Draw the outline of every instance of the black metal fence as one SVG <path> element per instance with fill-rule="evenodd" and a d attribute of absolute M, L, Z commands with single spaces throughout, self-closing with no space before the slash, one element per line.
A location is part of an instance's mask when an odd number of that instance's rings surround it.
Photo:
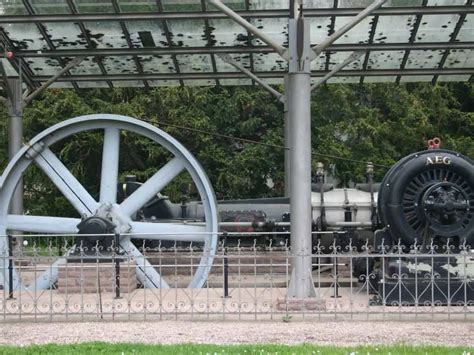
<path fill-rule="evenodd" d="M 208 252 L 198 245 L 165 244 L 137 246 L 144 257 L 137 257 L 113 246 L 108 250 L 71 250 L 65 239 L 49 240 L 47 245 L 35 238 L 26 245 L 11 245 L 0 256 L 0 317 L 4 321 L 121 320 L 157 319 L 204 320 L 210 319 L 245 320 L 254 319 L 285 321 L 302 319 L 309 320 L 472 320 L 474 316 L 474 253 L 465 245 L 436 245 L 432 243 L 407 246 L 400 244 L 389 247 L 366 244 L 355 248 L 350 241 L 346 245 L 337 244 L 337 237 L 331 245 L 314 245 L 311 255 L 313 269 L 309 271 L 317 296 L 306 300 L 288 297 L 293 261 L 310 255 L 295 254 L 287 244 L 275 246 L 271 239 L 264 244 L 246 239 L 222 241 L 212 261 L 212 267 L 203 288 L 187 288 L 199 268 L 203 253 Z M 150 274 L 158 275 L 164 282 L 161 288 L 143 287 L 143 278 Z"/>

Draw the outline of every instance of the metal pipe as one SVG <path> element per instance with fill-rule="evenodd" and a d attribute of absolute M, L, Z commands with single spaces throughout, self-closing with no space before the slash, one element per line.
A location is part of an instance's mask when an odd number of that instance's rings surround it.
<path fill-rule="evenodd" d="M 21 81 L 17 79 L 8 80 L 11 88 L 12 96 L 10 99 L 11 102 L 9 116 L 9 141 L 8 143 L 9 155 L 10 161 L 14 156 L 22 147 L 23 129 L 23 112 L 22 89 Z M 10 213 L 13 214 L 19 215 L 23 214 L 23 180 L 20 179 L 11 200 L 10 209 Z M 11 232 L 19 236 L 20 232 Z M 21 243 L 21 237 L 16 240 Z"/>
<path fill-rule="evenodd" d="M 330 36 L 320 43 L 312 48 L 315 54 L 315 58 L 319 56 L 323 50 L 329 46 L 338 39 L 355 26 L 372 13 L 384 4 L 388 0 L 377 0 L 365 9 L 362 11 L 349 22 L 345 25 L 339 29 Z"/>
<path fill-rule="evenodd" d="M 345 60 L 334 68 L 322 78 L 317 82 L 311 86 L 311 90 L 313 90 L 325 83 L 328 80 L 340 71 L 349 64 L 358 59 L 361 55 L 365 53 L 364 51 L 355 51 Z"/>
<path fill-rule="evenodd" d="M 285 91 L 286 97 L 285 95 L 284 110 L 284 147 L 291 147 L 290 136 L 290 124 L 289 120 L 288 97 L 290 94 L 288 79 L 288 75 L 285 75 L 284 82 Z M 290 197 L 291 182 L 290 165 L 290 150 L 285 148 L 284 153 L 284 197 Z"/>
<path fill-rule="evenodd" d="M 246 68 L 235 61 L 231 56 L 227 54 L 222 54 L 224 55 L 218 55 L 223 61 L 233 66 L 252 79 L 258 83 L 269 92 L 278 100 L 281 102 L 285 101 L 284 95 L 279 92 L 271 87 L 270 85 L 265 82 L 256 75 Z"/>
<path fill-rule="evenodd" d="M 287 49 L 275 41 L 268 35 L 251 24 L 241 16 L 225 5 L 219 0 L 207 0 L 212 4 L 224 13 L 229 17 L 242 26 L 250 32 L 258 37 L 264 42 L 276 50 L 284 59 L 288 60 Z"/>
<path fill-rule="evenodd" d="M 32 93 L 27 96 L 24 100 L 25 106 L 29 103 L 37 96 L 56 81 L 60 77 L 65 73 L 82 62 L 85 57 L 76 57 L 68 63 L 65 67 L 60 70 L 48 80 L 45 82 L 38 88 Z"/>
<path fill-rule="evenodd" d="M 295 290 L 293 296 L 299 298 L 305 298 L 310 296 L 308 277 L 311 269 L 311 240 L 312 224 L 311 201 L 311 126 L 310 101 L 310 89 L 311 77 L 309 73 L 289 73 L 290 105 L 289 115 L 290 119 L 290 140 L 291 144 L 290 154 L 291 178 L 290 196 L 291 200 L 290 207 L 292 224 L 291 233 L 291 247 L 293 252 L 296 256 L 294 264 Z"/>
<path fill-rule="evenodd" d="M 22 15 L 12 15 L 6 14 L 0 16 L 0 24 L 36 23 L 37 22 L 79 22 L 90 21 L 94 22 L 115 21 L 139 21 L 154 20 L 154 21 L 183 20 L 223 19 L 227 16 L 219 11 L 210 11 L 152 12 L 154 11 L 146 12 L 99 13 L 69 14 L 44 14 Z M 425 15 L 453 15 L 470 14 L 474 13 L 474 9 L 472 6 L 460 5 L 456 5 L 436 6 L 412 6 L 380 8 L 374 11 L 372 15 L 385 16 L 402 16 Z M 358 7 L 352 8 L 335 8 L 331 7 L 325 8 L 304 8 L 304 15 L 306 18 L 313 17 L 322 17 L 326 18 L 332 16 L 344 17 L 355 16 L 364 9 Z M 235 12 L 245 18 L 288 18 L 289 14 L 288 9 L 269 9 L 239 10 Z"/>

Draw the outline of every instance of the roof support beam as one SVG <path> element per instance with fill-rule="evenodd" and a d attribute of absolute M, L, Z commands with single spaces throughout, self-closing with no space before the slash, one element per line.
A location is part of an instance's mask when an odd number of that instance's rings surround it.
<path fill-rule="evenodd" d="M 231 9 L 226 6 L 219 0 L 207 0 L 212 4 L 236 22 L 260 39 L 265 43 L 271 47 L 285 59 L 288 60 L 288 56 L 287 49 L 275 41 L 269 36 L 265 33 L 257 28 Z"/>
<path fill-rule="evenodd" d="M 99 21 L 116 21 L 121 20 L 125 21 L 144 20 L 162 20 L 185 19 L 220 19 L 228 17 L 220 11 L 209 11 L 203 12 L 199 11 L 197 12 L 160 12 L 122 13 L 118 14 L 110 13 L 70 14 L 39 14 L 30 16 L 28 15 L 0 15 L 0 23 L 8 24 L 15 23 L 56 22 Z M 467 14 L 474 13 L 474 8 L 471 6 L 459 6 L 416 6 L 380 8 L 374 11 L 371 15 L 388 16 L 427 15 L 454 14 Z M 364 8 L 317 8 L 315 9 L 305 9 L 304 14 L 305 17 L 353 16 L 355 16 L 361 12 Z M 244 18 L 288 18 L 288 9 L 274 9 L 272 10 L 263 10 L 235 11 L 235 13 Z"/>
<path fill-rule="evenodd" d="M 220 58 L 227 63 L 233 66 L 250 78 L 261 85 L 264 88 L 269 92 L 278 100 L 284 104 L 286 100 L 285 95 L 281 94 L 281 93 L 274 89 L 268 84 L 261 79 L 256 75 L 246 68 L 235 61 L 228 55 L 219 55 Z"/>
<path fill-rule="evenodd" d="M 317 88 L 328 81 L 331 77 L 335 76 L 338 73 L 345 67 L 356 60 L 366 52 L 360 51 L 356 51 L 358 52 L 353 52 L 348 58 L 341 63 L 339 64 L 335 67 L 322 78 L 317 82 L 311 86 L 311 90 L 313 90 Z"/>
<path fill-rule="evenodd" d="M 384 4 L 388 0 L 377 0 L 362 11 L 349 22 L 320 43 L 313 47 L 315 57 L 318 57 L 323 51 L 325 49 L 350 30 Z"/>
<path fill-rule="evenodd" d="M 37 96 L 55 82 L 62 76 L 66 73 L 71 69 L 79 64 L 86 57 L 76 57 L 76 58 L 72 60 L 63 68 L 57 73 L 48 80 L 46 81 L 38 88 L 33 92 L 24 98 L 24 105 L 27 105 L 29 103 Z"/>
<path fill-rule="evenodd" d="M 216 79 L 237 79 L 246 78 L 245 74 L 237 72 L 204 73 L 183 73 L 179 74 L 173 73 L 149 74 L 140 75 L 136 74 L 84 75 L 78 75 L 66 78 L 62 77 L 58 78 L 57 82 L 66 82 L 70 80 L 81 81 L 131 80 L 191 80 Z M 372 69 L 367 71 L 357 70 L 344 70 L 344 73 L 339 72 L 334 76 L 354 77 L 358 77 L 363 75 L 376 77 L 381 76 L 395 76 L 399 75 L 406 76 L 422 76 L 445 75 L 474 75 L 474 68 L 458 68 L 442 69 L 436 68 L 434 69 L 407 69 L 403 70 L 399 69 Z M 281 78 L 287 72 L 281 71 L 272 71 L 268 72 L 258 72 L 259 78 Z M 42 76 L 35 76 L 33 79 L 34 82 L 42 82 L 48 80 L 50 77 Z M 322 77 L 328 73 L 325 71 L 316 71 L 311 73 L 312 77 Z"/>
<path fill-rule="evenodd" d="M 20 50 L 14 53 L 16 57 L 26 58 L 45 57 L 55 57 L 92 56 L 119 56 L 142 55 L 162 55 L 185 54 L 233 54 L 256 53 L 271 53 L 275 51 L 270 47 L 264 46 L 243 47 L 235 46 L 216 46 L 214 47 L 182 47 L 160 48 L 103 48 L 71 49 L 57 49 L 53 51 L 44 50 L 40 51 L 34 50 Z M 410 50 L 433 50 L 474 49 L 474 42 L 419 42 L 417 43 L 376 43 L 370 44 L 364 43 L 334 44 L 326 48 L 325 51 L 338 51 L 343 52 L 347 51 L 351 52 L 360 50 L 365 51 L 398 51 L 407 49 Z"/>

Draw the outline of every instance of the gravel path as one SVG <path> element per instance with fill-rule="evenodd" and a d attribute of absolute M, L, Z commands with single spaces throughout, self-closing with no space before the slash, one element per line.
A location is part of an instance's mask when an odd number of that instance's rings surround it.
<path fill-rule="evenodd" d="M 310 343 L 325 345 L 342 345 L 385 344 L 402 343 L 418 345 L 426 344 L 441 345 L 474 346 L 474 327 L 473 323 L 399 322 L 294 322 L 290 323 L 276 322 L 198 322 L 162 321 L 161 322 L 67 323 L 0 324 L 1 337 L 0 344 L 17 345 L 56 343 L 77 343 L 94 341 L 156 343 L 165 344 L 188 343 L 232 344 L 253 343 L 274 343 L 287 344 Z"/>

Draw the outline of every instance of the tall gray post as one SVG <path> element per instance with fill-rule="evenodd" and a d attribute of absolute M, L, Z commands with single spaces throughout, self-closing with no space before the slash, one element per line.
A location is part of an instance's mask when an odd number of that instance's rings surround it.
<path fill-rule="evenodd" d="M 23 110 L 22 89 L 20 80 L 16 79 L 11 79 L 9 83 L 11 90 L 12 97 L 10 97 L 9 138 L 9 156 L 10 160 L 22 147 L 23 131 Z M 10 214 L 23 214 L 23 183 L 21 179 L 17 186 L 10 204 Z"/>
<path fill-rule="evenodd" d="M 288 75 L 285 75 L 284 84 L 285 95 L 286 97 L 284 104 L 284 146 L 287 148 L 291 146 L 290 139 L 290 132 L 289 111 L 289 107 L 288 102 L 290 93 L 289 86 Z M 290 149 L 285 149 L 284 152 L 284 196 L 289 198 L 290 194 L 290 185 L 291 187 L 290 172 L 291 167 L 290 164 Z"/>
<path fill-rule="evenodd" d="M 290 140 L 290 194 L 292 266 L 292 274 L 287 297 L 303 298 L 316 297 L 311 275 L 312 269 L 312 259 L 311 255 L 312 247 L 311 172 L 311 113 L 310 109 L 311 101 L 311 77 L 310 62 L 311 52 L 308 23 L 305 23 L 303 18 L 289 20 L 289 48 L 290 54 L 288 82 L 288 89 Z"/>

